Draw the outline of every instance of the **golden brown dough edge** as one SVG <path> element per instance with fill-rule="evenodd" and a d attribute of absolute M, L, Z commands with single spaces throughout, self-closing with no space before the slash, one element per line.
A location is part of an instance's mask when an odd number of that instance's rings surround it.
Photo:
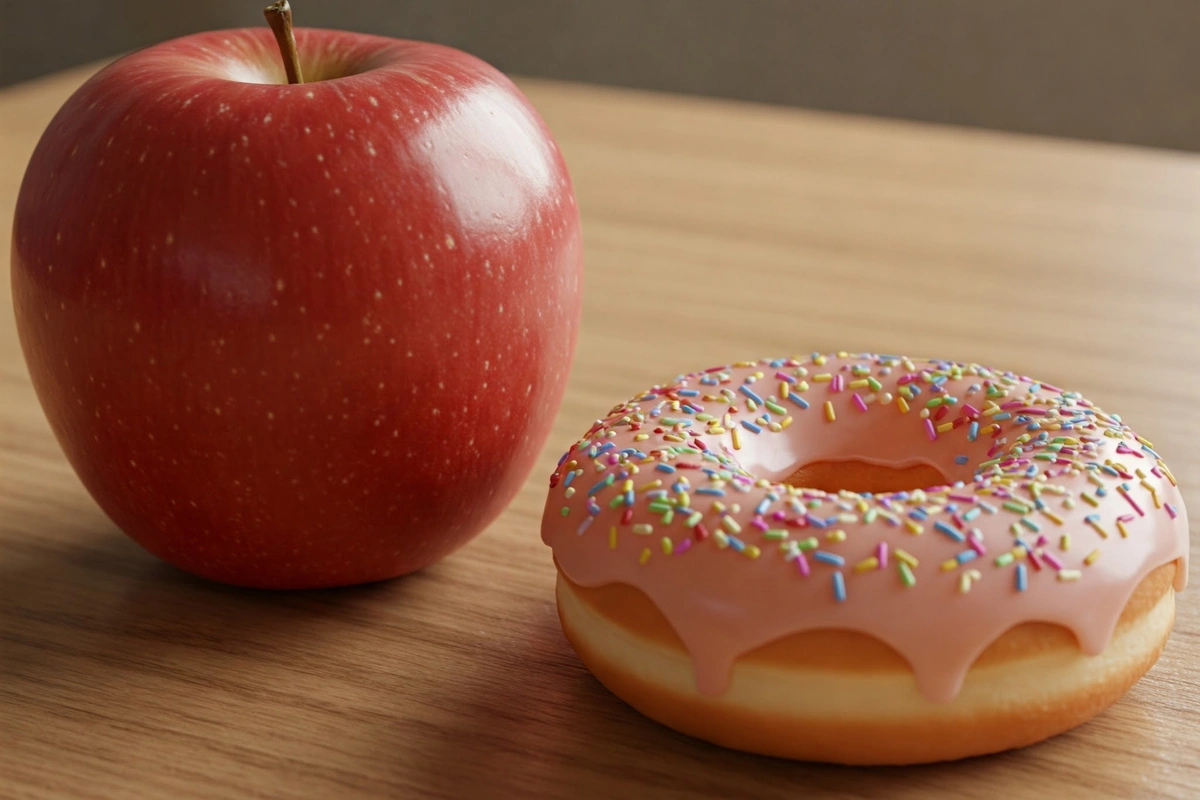
<path fill-rule="evenodd" d="M 585 664 L 607 688 L 646 715 L 680 731 L 733 748 L 770 755 L 852 764 L 907 764 L 954 759 L 1028 745 L 1083 723 L 1120 698 L 1156 661 L 1168 635 L 1174 611 L 1172 584 L 1177 566 L 1173 561 L 1154 570 L 1136 588 L 1121 615 L 1110 647 L 1100 656 L 1084 656 L 1070 631 L 1048 623 L 1026 623 L 1010 629 L 984 651 L 968 673 L 962 694 L 948 705 L 917 700 L 910 668 L 900 655 L 871 636 L 842 630 L 811 631 L 785 637 L 741 656 L 734 665 L 734 689 L 748 680 L 776 683 L 780 696 L 798 699 L 791 707 L 786 700 L 765 708 L 736 700 L 737 690 L 715 698 L 696 693 L 688 656 L 670 623 L 643 593 L 623 583 L 594 588 L 579 587 L 559 571 L 558 609 L 566 636 Z M 845 693 L 848 708 L 875 691 L 907 696 L 881 717 L 807 713 L 801 695 L 810 691 L 836 708 L 839 693 Z M 1021 669 L 1027 669 L 1030 687 L 1059 686 L 1054 695 L 1020 691 Z M 624 654 L 613 654 L 610 640 L 598 645 L 612 631 L 623 632 Z M 988 683 L 1003 675 L 1005 688 L 988 692 Z"/>

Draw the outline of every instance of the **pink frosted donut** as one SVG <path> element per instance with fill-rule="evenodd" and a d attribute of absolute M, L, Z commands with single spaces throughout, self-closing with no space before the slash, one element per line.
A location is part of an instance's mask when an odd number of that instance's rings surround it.
<path fill-rule="evenodd" d="M 564 631 L 584 662 L 604 684 L 640 711 L 674 728 L 726 746 L 774 755 L 849 763 L 917 763 L 992 752 L 1040 740 L 1083 722 L 1116 700 L 1155 662 L 1173 622 L 1175 592 L 1185 587 L 1188 544 L 1186 515 L 1172 474 L 1149 442 L 1077 393 L 975 364 L 846 353 L 741 363 L 678 377 L 615 407 L 563 456 L 552 478 L 541 533 L 559 568 L 557 599 Z"/>

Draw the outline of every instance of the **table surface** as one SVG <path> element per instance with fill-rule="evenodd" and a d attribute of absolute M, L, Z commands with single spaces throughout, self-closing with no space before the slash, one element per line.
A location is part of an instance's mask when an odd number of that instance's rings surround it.
<path fill-rule="evenodd" d="M 902 352 L 976 361 L 1032 374 L 1081 391 L 1156 442 L 1195 508 L 1200 495 L 1200 419 L 1200 314 L 1200 157 L 524 80 L 523 86 L 559 140 L 573 174 L 583 214 L 587 269 L 584 325 L 567 397 L 536 468 L 509 509 L 477 541 L 424 573 L 378 585 L 312 593 L 261 593 L 210 585 L 166 567 L 125 539 L 94 505 L 63 458 L 34 397 L 17 344 L 8 277 L 0 274 L 0 795 L 6 798 L 411 797 L 727 797 L 1196 798 L 1200 790 L 1200 592 L 1180 595 L 1175 631 L 1157 666 L 1117 705 L 1081 728 L 1020 752 L 920 768 L 855 769 L 793 763 L 738 754 L 686 738 L 646 720 L 607 693 L 581 666 L 560 633 L 553 602 L 554 568 L 537 534 L 548 475 L 559 453 L 614 403 L 677 373 L 737 359 L 839 349 Z M 0 92 L 0 264 L 7 264 L 9 223 L 26 160 L 51 115 L 90 71 L 81 69 Z M 662 308 L 657 299 L 685 275 L 696 288 L 687 307 Z"/>

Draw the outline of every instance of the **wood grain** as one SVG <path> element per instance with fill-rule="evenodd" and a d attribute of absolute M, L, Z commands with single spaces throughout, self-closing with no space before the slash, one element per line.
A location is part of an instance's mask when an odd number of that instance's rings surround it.
<path fill-rule="evenodd" d="M 864 770 L 789 763 L 731 753 L 681 737 L 640 717 L 604 691 L 578 663 L 559 630 L 553 604 L 554 569 L 537 535 L 547 476 L 560 451 L 613 403 L 678 372 L 735 359 L 825 349 L 871 349 L 981 361 L 1064 383 L 1125 416 L 1165 454 L 1194 509 L 1200 509 L 1200 315 L 1200 157 L 1033 139 L 530 81 L 522 84 L 559 138 L 573 173 L 584 216 L 588 274 L 584 329 L 568 394 L 541 462 L 509 510 L 475 543 L 423 574 L 379 585 L 318 593 L 268 594 L 207 585 L 164 566 L 126 540 L 94 506 L 61 456 L 30 388 L 16 339 L 7 276 L 0 276 L 0 796 L 7 798 L 696 797 L 1196 798 L 1200 789 L 1200 593 L 1181 594 L 1175 632 L 1159 664 L 1121 703 L 1080 729 L 1024 751 L 929 768 Z M 87 73 L 78 70 L 0 93 L 0 219 L 9 220 L 26 159 L 50 116 Z"/>

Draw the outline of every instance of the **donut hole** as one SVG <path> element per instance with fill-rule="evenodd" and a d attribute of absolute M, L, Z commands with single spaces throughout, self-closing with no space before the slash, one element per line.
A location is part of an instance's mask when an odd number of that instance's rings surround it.
<path fill-rule="evenodd" d="M 907 491 L 945 485 L 951 483 L 938 468 L 926 463 L 920 463 L 898 466 L 874 463 L 858 459 L 820 460 L 802 465 L 780 482 L 797 488 L 811 489 L 834 493 L 841 491 L 878 494 Z"/>

